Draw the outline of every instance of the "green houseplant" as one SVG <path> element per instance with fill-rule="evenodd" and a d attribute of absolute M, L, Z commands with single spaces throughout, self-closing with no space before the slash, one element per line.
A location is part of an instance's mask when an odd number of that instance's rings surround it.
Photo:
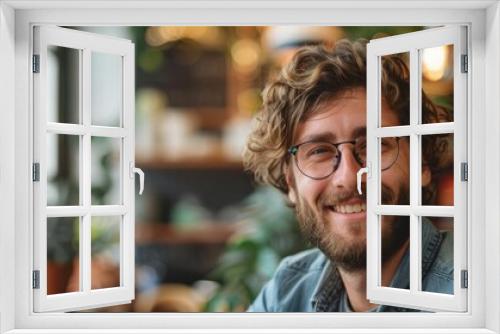
<path fill-rule="evenodd" d="M 245 310 L 256 296 L 264 284 L 272 275 L 281 259 L 286 256 L 307 248 L 307 244 L 302 239 L 293 210 L 285 204 L 283 195 L 273 188 L 267 187 L 260 187 L 241 203 L 240 223 L 242 227 L 238 233 L 229 241 L 216 269 L 212 273 L 211 277 L 221 285 L 205 306 L 205 311 L 214 312 L 240 312 Z"/>

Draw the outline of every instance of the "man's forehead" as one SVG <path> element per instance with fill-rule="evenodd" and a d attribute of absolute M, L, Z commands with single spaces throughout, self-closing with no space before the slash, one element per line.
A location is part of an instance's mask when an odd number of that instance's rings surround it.
<path fill-rule="evenodd" d="M 333 142 L 355 139 L 360 136 L 366 136 L 366 95 L 364 89 L 355 89 L 344 92 L 345 93 L 323 103 L 301 121 L 299 122 L 294 135 L 294 142 L 303 142 L 311 140 L 323 140 Z M 399 119 L 396 113 L 383 100 L 382 107 L 382 127 L 400 125 Z"/>
<path fill-rule="evenodd" d="M 359 137 L 366 136 L 366 126 L 357 127 L 352 129 L 351 133 L 349 134 L 348 138 L 341 138 L 338 134 L 333 131 L 316 132 L 302 135 L 299 139 L 300 142 L 315 141 L 326 141 L 334 143 L 341 140 L 353 140 Z"/>
<path fill-rule="evenodd" d="M 299 123 L 295 132 L 296 141 L 304 142 L 310 140 L 326 140 L 332 142 L 339 140 L 350 140 L 361 135 L 366 135 L 366 100 L 359 98 L 355 98 L 351 93 L 345 98 L 341 98 L 332 100 L 328 103 L 324 103 L 313 112 L 301 121 Z"/>

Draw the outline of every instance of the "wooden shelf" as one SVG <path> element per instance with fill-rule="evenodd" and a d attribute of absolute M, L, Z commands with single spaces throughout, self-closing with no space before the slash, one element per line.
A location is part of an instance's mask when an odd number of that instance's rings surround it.
<path fill-rule="evenodd" d="M 159 157 L 151 159 L 142 159 L 138 158 L 136 161 L 136 165 L 140 168 L 147 169 L 230 169 L 243 170 L 243 165 L 241 160 L 232 160 L 220 155 L 211 155 L 204 157 L 187 157 L 179 159 L 172 159 L 163 157 Z"/>
<path fill-rule="evenodd" d="M 199 226 L 182 228 L 177 228 L 169 224 L 161 223 L 138 223 L 136 227 L 135 239 L 138 244 L 148 244 L 152 243 L 163 244 L 175 244 L 179 245 L 186 244 L 224 244 L 228 239 L 232 235 L 237 231 L 237 226 L 233 224 L 227 224 L 205 223 Z"/>

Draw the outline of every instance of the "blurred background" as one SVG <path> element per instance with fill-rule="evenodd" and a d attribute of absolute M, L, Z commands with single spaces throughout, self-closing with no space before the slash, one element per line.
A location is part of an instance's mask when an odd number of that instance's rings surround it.
<path fill-rule="evenodd" d="M 136 163 L 146 174 L 144 195 L 136 197 L 136 299 L 130 304 L 93 310 L 101 312 L 237 312 L 245 310 L 272 274 L 283 257 L 310 247 L 301 238 L 293 212 L 286 206 L 280 193 L 273 189 L 256 185 L 242 166 L 241 155 L 253 116 L 261 106 L 261 92 L 265 84 L 293 55 L 299 46 L 322 43 L 331 44 L 340 39 L 376 38 L 420 30 L 425 27 L 343 27 L 265 26 L 219 27 L 154 26 L 150 27 L 74 27 L 71 28 L 129 39 L 135 44 L 136 76 Z M 48 218 L 48 291 L 53 294 L 78 290 L 78 218 Z M 61 135 L 49 135 L 47 140 L 50 165 L 48 169 L 48 205 L 78 205 L 78 138 Z M 92 221 L 92 288 L 119 287 L 120 221 L 103 222 L 104 217 L 94 217 Z M 93 102 L 101 104 L 92 115 L 93 124 L 111 125 L 120 123 L 121 91 L 112 78 L 120 78 L 121 60 L 97 54 L 92 63 Z M 92 204 L 114 204 L 119 193 L 120 144 L 101 138 L 92 138 Z M 71 122 L 71 104 L 78 89 L 68 84 L 78 69 L 78 53 L 65 48 L 55 48 L 49 52 L 51 68 L 50 83 L 55 95 L 51 116 L 55 121 Z M 453 97 L 453 65 L 449 47 L 426 50 L 423 59 L 423 82 L 425 91 L 436 101 L 452 109 Z M 451 168 L 448 161 L 441 164 L 440 169 Z M 443 196 L 443 204 L 449 203 L 450 197 Z"/>

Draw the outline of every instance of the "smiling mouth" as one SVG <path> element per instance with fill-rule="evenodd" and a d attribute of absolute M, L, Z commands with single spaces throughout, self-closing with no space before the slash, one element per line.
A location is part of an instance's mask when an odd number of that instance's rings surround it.
<path fill-rule="evenodd" d="M 328 206 L 328 209 L 337 213 L 346 214 L 357 213 L 366 212 L 366 204 L 364 203 L 357 203 L 355 204 L 341 204 L 330 206 Z"/>

